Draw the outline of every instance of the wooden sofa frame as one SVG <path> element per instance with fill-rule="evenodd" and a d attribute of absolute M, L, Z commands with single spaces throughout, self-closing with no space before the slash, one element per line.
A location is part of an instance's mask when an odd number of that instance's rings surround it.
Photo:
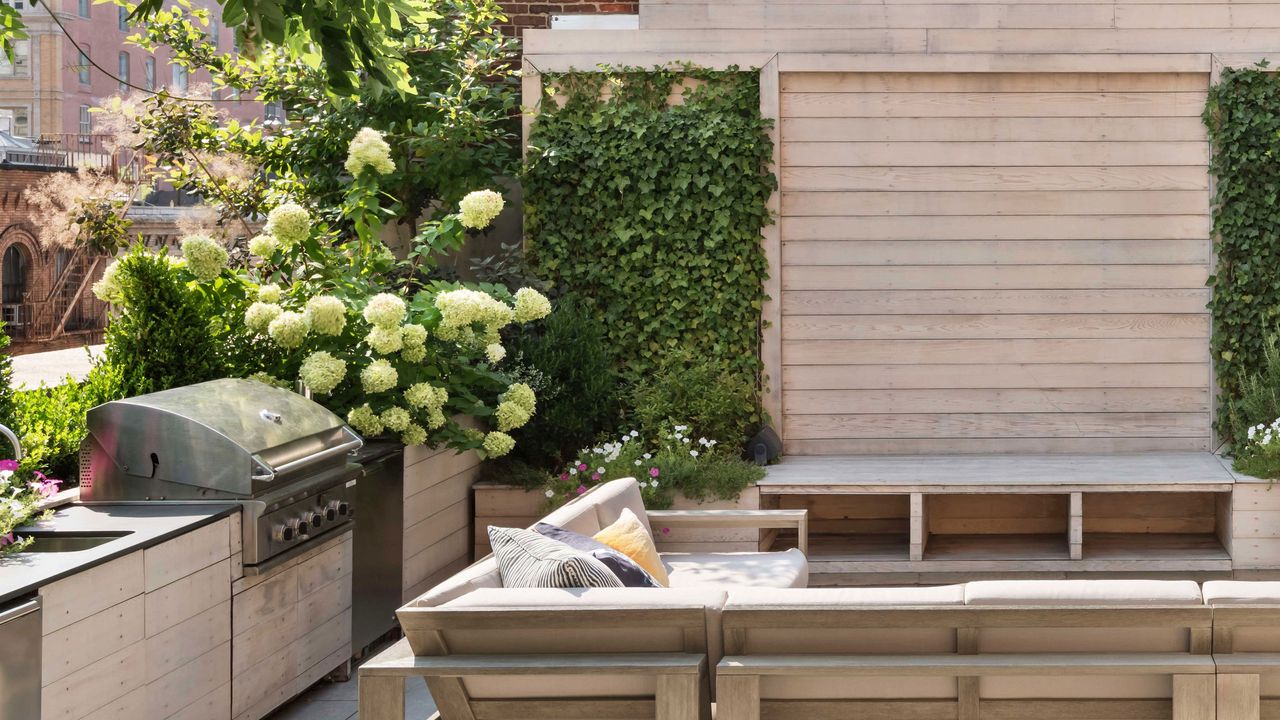
<path fill-rule="evenodd" d="M 1234 639 L 1237 634 L 1251 627 L 1280 627 L 1280 607 L 1273 605 L 1233 605 L 1214 605 L 1213 655 L 1217 669 L 1217 720 L 1257 720 L 1261 717 L 1276 717 L 1280 712 L 1280 698 L 1262 698 L 1260 684 L 1262 674 L 1280 672 L 1280 652 L 1235 652 Z"/>
<path fill-rule="evenodd" d="M 870 676 L 941 676 L 957 678 L 956 710 L 946 715 L 963 720 L 977 720 L 983 716 L 979 687 L 980 677 L 1067 675 L 1171 675 L 1173 680 L 1173 720 L 1215 720 L 1215 664 L 1211 654 L 1213 608 L 1201 606 L 992 607 L 988 606 L 866 607 L 800 607 L 784 610 L 776 607 L 726 608 L 723 614 L 725 657 L 717 667 L 717 720 L 754 720 L 790 717 L 806 719 L 849 716 L 849 704 L 859 706 L 858 717 L 910 717 L 907 706 L 928 704 L 886 701 L 772 701 L 760 699 L 760 679 L 769 676 L 865 677 Z M 923 628 L 954 628 L 956 653 L 883 655 L 830 654 L 814 655 L 762 655 L 750 653 L 751 629 L 786 629 Z M 1151 653 L 977 653 L 979 635 L 983 628 L 1187 628 L 1190 638 L 1185 652 Z M 1035 711 L 1026 714 L 1044 720 L 1071 720 L 1092 715 L 1082 711 L 1089 701 L 1036 701 Z M 1107 718 L 1123 718 L 1124 714 L 1107 714 Z"/>
<path fill-rule="evenodd" d="M 404 720 L 404 680 L 409 677 L 423 677 L 442 716 L 451 720 L 560 720 L 567 717 L 656 718 L 660 720 L 710 720 L 706 610 L 701 607 L 656 607 L 508 609 L 457 609 L 408 606 L 398 612 L 406 637 L 359 669 L 359 706 L 361 720 Z M 465 655 L 451 654 L 445 638 L 446 631 L 521 629 L 535 628 L 571 632 L 633 628 L 676 628 L 684 634 L 682 652 L 633 653 Z M 476 699 L 469 696 L 462 681 L 468 677 L 525 675 L 550 676 L 587 675 L 648 675 L 657 678 L 654 698 L 556 697 L 552 698 Z"/>

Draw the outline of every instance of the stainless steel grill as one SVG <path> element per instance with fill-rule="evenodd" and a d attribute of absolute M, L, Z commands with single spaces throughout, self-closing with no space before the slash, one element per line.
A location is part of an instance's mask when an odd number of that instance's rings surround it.
<path fill-rule="evenodd" d="M 85 502 L 239 502 L 243 507 L 243 561 L 247 572 L 267 567 L 303 545 L 351 526 L 355 510 L 354 487 L 360 468 L 348 459 L 364 442 L 334 414 L 301 395 L 247 380 L 222 379 L 107 403 L 88 411 L 88 435 L 81 449 L 81 500 Z"/>

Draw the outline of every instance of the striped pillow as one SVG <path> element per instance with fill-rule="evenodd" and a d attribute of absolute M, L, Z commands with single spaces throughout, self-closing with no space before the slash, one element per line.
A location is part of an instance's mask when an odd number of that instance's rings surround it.
<path fill-rule="evenodd" d="M 488 526 L 488 534 L 503 586 L 509 588 L 554 588 L 623 587 L 622 582 L 600 561 L 588 554 L 574 549 L 563 543 L 529 530 Z"/>

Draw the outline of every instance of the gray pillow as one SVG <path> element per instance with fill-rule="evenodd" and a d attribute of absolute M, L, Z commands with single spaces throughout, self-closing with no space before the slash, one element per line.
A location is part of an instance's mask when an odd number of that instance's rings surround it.
<path fill-rule="evenodd" d="M 607 566 L 589 554 L 576 550 L 561 542 L 543 536 L 530 530 L 489 526 L 488 534 L 503 586 L 509 588 L 556 588 L 623 587 L 622 583 Z"/>

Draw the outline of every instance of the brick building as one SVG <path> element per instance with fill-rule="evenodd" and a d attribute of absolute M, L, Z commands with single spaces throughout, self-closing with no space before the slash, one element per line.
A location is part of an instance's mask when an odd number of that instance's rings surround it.
<path fill-rule="evenodd" d="M 552 27 L 552 18 L 565 16 L 616 15 L 637 15 L 639 11 L 639 0 L 625 0 L 618 2 L 593 2 L 579 1 L 557 2 L 502 2 L 501 5 L 508 16 L 509 22 L 501 27 L 504 33 L 519 37 L 525 29 L 544 29 Z"/>

